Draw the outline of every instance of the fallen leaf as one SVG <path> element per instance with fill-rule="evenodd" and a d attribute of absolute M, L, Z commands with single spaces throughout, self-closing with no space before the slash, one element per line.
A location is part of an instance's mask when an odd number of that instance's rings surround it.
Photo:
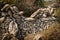
<path fill-rule="evenodd" d="M 9 29 L 8 29 L 10 34 L 11 34 L 15 36 L 18 30 L 18 26 L 16 22 L 12 21 L 11 21 L 9 25 Z"/>
<path fill-rule="evenodd" d="M 3 22 L 5 19 L 5 17 L 1 17 L 0 20 L 0 22 Z"/>

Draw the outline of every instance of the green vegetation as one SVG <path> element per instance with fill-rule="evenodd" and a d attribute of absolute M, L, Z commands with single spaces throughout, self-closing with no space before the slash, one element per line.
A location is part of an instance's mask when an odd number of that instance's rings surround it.
<path fill-rule="evenodd" d="M 14 4 L 15 5 L 16 4 L 16 0 L 0 0 L 2 2 L 5 4 L 7 3 L 10 4 Z"/>
<path fill-rule="evenodd" d="M 44 0 L 36 0 L 36 2 L 35 3 L 41 7 L 44 7 Z"/>

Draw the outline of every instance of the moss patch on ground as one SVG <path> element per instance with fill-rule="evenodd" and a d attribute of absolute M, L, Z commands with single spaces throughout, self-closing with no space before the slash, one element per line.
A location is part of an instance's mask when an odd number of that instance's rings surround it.
<path fill-rule="evenodd" d="M 14 4 L 15 5 L 16 4 L 16 0 L 0 0 L 2 2 L 5 4 L 7 3 L 10 4 Z"/>

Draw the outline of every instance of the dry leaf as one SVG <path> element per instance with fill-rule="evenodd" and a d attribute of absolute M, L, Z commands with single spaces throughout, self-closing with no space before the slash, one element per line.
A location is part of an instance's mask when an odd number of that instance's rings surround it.
<path fill-rule="evenodd" d="M 2 12 L 5 8 L 9 7 L 9 4 L 7 4 L 1 9 Z"/>
<path fill-rule="evenodd" d="M 38 34 L 29 34 L 23 39 L 26 40 L 38 40 L 44 35 L 40 34 L 36 33 Z"/>
<path fill-rule="evenodd" d="M 24 11 L 21 11 L 16 14 L 20 15 L 24 14 Z"/>
<path fill-rule="evenodd" d="M 9 25 L 9 33 L 14 35 L 15 36 L 18 30 L 18 26 L 16 22 L 12 21 L 11 21 Z"/>
<path fill-rule="evenodd" d="M 41 9 L 39 9 L 33 13 L 30 17 L 34 17 L 39 13 Z"/>
<path fill-rule="evenodd" d="M 34 20 L 34 18 L 28 17 L 29 18 L 25 18 L 25 20 L 30 20 L 28 21 Z"/>
<path fill-rule="evenodd" d="M 0 22 L 3 22 L 5 19 L 5 17 L 1 17 L 3 18 L 0 18 Z"/>
<path fill-rule="evenodd" d="M 34 40 L 39 40 L 42 36 L 42 34 L 36 34 L 33 39 Z"/>

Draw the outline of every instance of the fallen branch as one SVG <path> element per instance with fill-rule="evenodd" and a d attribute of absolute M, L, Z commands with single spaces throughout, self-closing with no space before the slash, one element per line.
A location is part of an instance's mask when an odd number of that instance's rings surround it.
<path fill-rule="evenodd" d="M 39 9 L 33 13 L 30 17 L 34 17 L 39 13 L 41 9 Z"/>
<path fill-rule="evenodd" d="M 2 11 L 9 7 L 9 4 L 7 4 L 0 10 Z"/>

